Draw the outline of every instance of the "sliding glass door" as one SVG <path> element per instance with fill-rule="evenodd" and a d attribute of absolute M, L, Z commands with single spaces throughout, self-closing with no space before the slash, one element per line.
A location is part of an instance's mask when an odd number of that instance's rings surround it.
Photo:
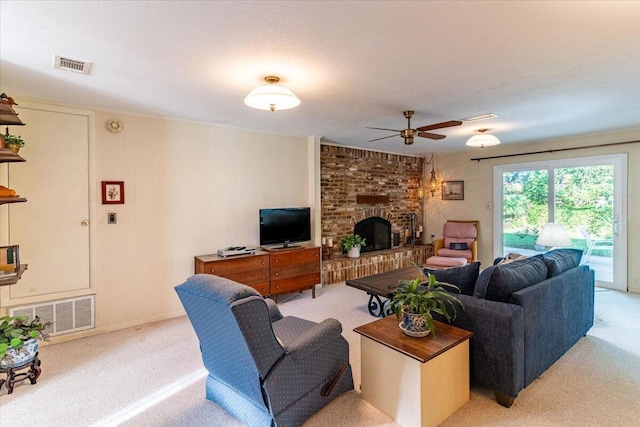
<path fill-rule="evenodd" d="M 501 255 L 516 253 L 530 255 L 542 252 L 551 248 L 535 244 L 536 240 L 545 224 L 550 222 L 561 223 L 572 241 L 572 247 L 583 250 L 582 264 L 587 264 L 596 272 L 597 286 L 627 291 L 626 267 L 626 154 L 617 155 L 494 166 L 495 233 L 494 240 L 494 254 Z"/>

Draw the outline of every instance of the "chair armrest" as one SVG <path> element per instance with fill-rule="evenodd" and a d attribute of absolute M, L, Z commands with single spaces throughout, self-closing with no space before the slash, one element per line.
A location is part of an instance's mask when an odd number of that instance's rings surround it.
<path fill-rule="evenodd" d="M 337 337 L 341 336 L 342 328 L 340 322 L 333 318 L 329 318 L 316 325 L 299 336 L 284 348 L 286 353 L 294 359 L 302 359 L 304 358 Z"/>
<path fill-rule="evenodd" d="M 274 322 L 282 319 L 283 317 L 277 305 L 273 300 L 269 298 L 265 298 L 265 300 L 264 300 L 267 305 L 268 310 L 271 322 Z"/>
<path fill-rule="evenodd" d="M 437 256 L 438 254 L 438 250 L 443 248 L 444 246 L 444 239 L 436 239 L 433 244 L 433 255 Z"/>

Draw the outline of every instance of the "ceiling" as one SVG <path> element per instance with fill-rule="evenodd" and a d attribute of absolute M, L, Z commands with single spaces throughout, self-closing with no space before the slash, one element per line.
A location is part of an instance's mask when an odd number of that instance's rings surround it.
<path fill-rule="evenodd" d="M 505 144 L 640 127 L 640 1 L 580 2 L 563 1 L 515 2 L 466 1 L 390 2 L 260 1 L 256 2 L 152 1 L 0 1 L 0 90 L 14 97 L 42 100 L 102 110 L 186 119 L 293 135 L 317 135 L 329 142 L 407 154 L 471 150 L 463 144 L 478 128 L 487 128 Z M 415 110 L 412 128 L 487 113 L 498 113 L 498 118 L 435 131 L 448 136 L 439 142 L 418 137 L 413 145 L 406 147 L 400 137 L 369 143 L 373 139 L 393 134 L 365 127 L 406 128 L 403 110 Z M 243 104 L 244 97 L 268 75 L 275 75 L 303 101 L 297 109 L 272 112 L 251 109 Z M 89 76 L 52 68 L 55 54 L 92 63 Z"/>

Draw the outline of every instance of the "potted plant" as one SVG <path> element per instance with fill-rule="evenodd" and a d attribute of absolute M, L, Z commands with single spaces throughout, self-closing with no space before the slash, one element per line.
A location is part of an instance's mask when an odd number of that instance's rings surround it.
<path fill-rule="evenodd" d="M 343 238 L 342 242 L 342 246 L 345 251 L 347 251 L 347 256 L 350 258 L 358 258 L 360 255 L 360 250 L 363 245 L 365 245 L 365 240 L 367 239 L 361 237 L 357 234 L 353 235 L 349 235 Z"/>
<path fill-rule="evenodd" d="M 21 148 L 25 146 L 25 142 L 22 140 L 21 136 L 17 135 L 8 134 L 3 136 L 5 143 L 5 147 L 17 154 Z"/>
<path fill-rule="evenodd" d="M 429 274 L 427 278 L 419 267 L 420 274 L 416 279 L 402 281 L 400 285 L 391 298 L 390 309 L 395 312 L 398 319 L 402 319 L 400 326 L 404 333 L 410 336 L 419 337 L 425 336 L 430 333 L 435 336 L 435 327 L 432 312 L 440 314 L 450 321 L 452 317 L 449 310 L 452 310 L 454 319 L 457 313 L 456 304 L 462 305 L 459 299 L 445 290 L 445 288 L 459 289 L 451 284 L 437 281 L 434 275 Z"/>
<path fill-rule="evenodd" d="M 9 367 L 22 366 L 34 359 L 38 350 L 39 340 L 49 341 L 49 335 L 43 331 L 52 324 L 50 322 L 42 323 L 37 315 L 30 323 L 27 316 L 6 316 L 0 318 L 0 368 L 5 369 Z"/>

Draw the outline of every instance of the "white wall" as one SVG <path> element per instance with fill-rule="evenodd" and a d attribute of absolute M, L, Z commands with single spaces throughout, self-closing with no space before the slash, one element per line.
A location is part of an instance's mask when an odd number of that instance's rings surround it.
<path fill-rule="evenodd" d="M 121 115 L 98 112 L 96 116 L 96 143 L 97 193 L 102 180 L 125 181 L 125 205 L 103 205 L 96 199 L 97 217 L 93 223 L 97 228 L 96 263 L 94 271 L 97 276 L 96 328 L 140 322 L 182 313 L 182 308 L 173 288 L 194 273 L 194 255 L 213 253 L 218 249 L 230 245 L 257 246 L 259 242 L 258 211 L 260 207 L 308 206 L 310 201 L 308 179 L 309 144 L 306 138 L 285 136 L 198 123 Z M 124 130 L 118 134 L 109 133 L 103 124 L 114 116 L 123 122 Z M 116 212 L 119 216 L 117 225 L 107 225 L 107 212 Z"/>
<path fill-rule="evenodd" d="M 436 157 L 436 172 L 439 180 L 464 180 L 464 201 L 442 201 L 439 190 L 433 198 L 427 192 L 426 201 L 426 235 L 434 234 L 439 238 L 442 234 L 442 227 L 447 219 L 475 219 L 480 221 L 479 245 L 478 252 L 483 267 L 491 265 L 495 256 L 492 243 L 493 229 L 493 166 L 497 165 L 553 159 L 573 158 L 620 153 L 628 153 L 628 261 L 628 287 L 631 292 L 640 293 L 640 265 L 634 261 L 640 257 L 640 223 L 631 216 L 640 209 L 640 143 L 621 145 L 611 147 L 593 148 L 488 160 L 478 162 L 469 160 L 472 158 L 521 153 L 536 151 L 640 140 L 640 129 L 630 130 L 543 141 L 516 146 L 503 144 L 491 148 L 467 150 L 460 153 Z"/>

